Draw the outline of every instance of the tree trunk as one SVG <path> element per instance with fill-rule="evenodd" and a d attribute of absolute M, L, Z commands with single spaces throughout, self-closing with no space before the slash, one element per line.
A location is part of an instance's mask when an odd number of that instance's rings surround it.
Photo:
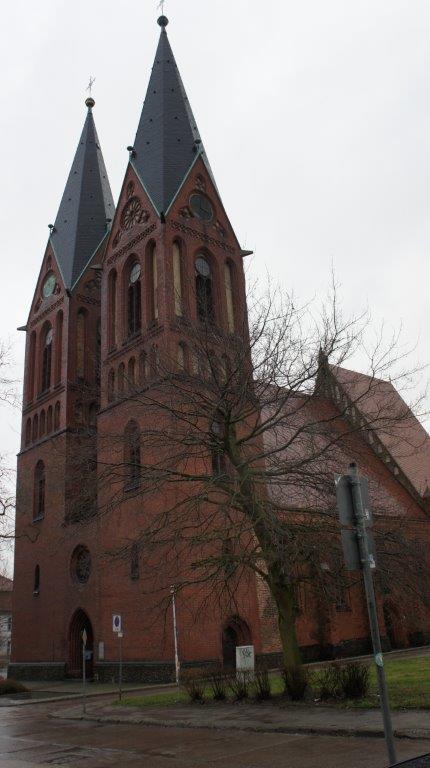
<path fill-rule="evenodd" d="M 284 667 L 288 669 L 293 669 L 301 666 L 302 662 L 301 655 L 297 639 L 295 623 L 294 591 L 292 585 L 288 583 L 284 578 L 270 578 L 269 587 L 277 608 L 278 618 L 278 623 L 283 655 Z"/>

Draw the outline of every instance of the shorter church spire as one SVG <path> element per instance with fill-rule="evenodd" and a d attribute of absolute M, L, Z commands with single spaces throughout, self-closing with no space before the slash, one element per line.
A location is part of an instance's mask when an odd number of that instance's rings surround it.
<path fill-rule="evenodd" d="M 108 177 L 96 129 L 92 110 L 96 102 L 90 95 L 85 102 L 88 110 L 85 122 L 54 225 L 51 231 L 50 241 L 60 268 L 66 288 L 71 289 L 77 281 L 105 236 L 107 231 L 107 221 L 113 218 L 115 208 Z"/>

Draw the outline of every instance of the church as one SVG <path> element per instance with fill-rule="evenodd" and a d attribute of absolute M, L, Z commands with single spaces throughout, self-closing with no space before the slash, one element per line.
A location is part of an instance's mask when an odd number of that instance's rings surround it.
<path fill-rule="evenodd" d="M 247 255 L 236 238 L 221 197 L 167 35 L 168 19 L 160 16 L 161 34 L 134 144 L 128 148 L 129 159 L 116 207 L 94 121 L 94 99 L 88 97 L 85 121 L 55 221 L 52 225 L 25 328 L 26 347 L 21 447 L 18 459 L 16 537 L 10 677 L 18 679 L 60 679 L 83 674 L 82 634 L 85 629 L 87 674 L 100 680 L 110 680 L 117 672 L 119 647 L 113 619 L 120 616 L 125 680 L 170 681 L 175 670 L 175 638 L 181 665 L 231 664 L 236 646 L 253 644 L 256 656 L 278 664 L 281 651 L 276 614 L 270 595 L 255 574 L 242 578 L 233 598 L 215 602 L 201 613 L 192 609 L 197 597 L 192 588 L 175 596 L 175 615 L 178 631 L 175 635 L 171 596 L 168 588 L 164 607 L 152 589 L 146 588 L 142 553 L 136 543 L 154 508 L 160 515 L 171 502 L 167 492 L 154 493 L 150 505 L 137 493 L 145 419 L 136 416 L 136 397 L 156 379 L 161 356 L 168 356 L 184 369 L 188 364 L 191 327 L 206 320 L 217 326 L 226 354 L 247 324 L 244 261 Z M 426 529 L 430 513 L 430 439 L 417 419 L 408 413 L 408 444 L 413 446 L 412 455 L 379 433 L 364 441 L 357 435 L 355 453 L 403 521 L 410 519 L 413 535 Z M 298 595 L 295 620 L 299 645 L 305 660 L 369 651 L 369 632 L 364 594 L 359 578 L 323 611 L 306 591 Z M 370 416 L 366 377 L 321 361 L 325 404 L 353 423 L 363 423 Z M 419 611 L 399 605 L 389 595 L 380 606 L 381 631 L 386 648 L 430 643 L 430 612 L 428 606 Z M 126 435 L 128 451 L 118 478 L 104 472 L 124 450 L 117 436 Z M 381 386 L 398 405 L 403 403 L 390 384 Z M 344 452 L 344 468 L 353 457 Z"/>

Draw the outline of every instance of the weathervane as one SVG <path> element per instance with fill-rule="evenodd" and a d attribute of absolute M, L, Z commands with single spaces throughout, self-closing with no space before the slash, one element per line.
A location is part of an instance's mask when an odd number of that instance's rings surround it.
<path fill-rule="evenodd" d="M 164 15 L 164 8 L 165 0 L 160 0 L 159 5 L 158 3 L 157 9 L 161 9 L 161 14 Z"/>
<path fill-rule="evenodd" d="M 90 98 L 92 98 L 92 88 L 95 82 L 96 78 L 93 78 L 91 75 L 90 77 L 89 84 L 86 90 L 90 93 L 89 94 Z"/>

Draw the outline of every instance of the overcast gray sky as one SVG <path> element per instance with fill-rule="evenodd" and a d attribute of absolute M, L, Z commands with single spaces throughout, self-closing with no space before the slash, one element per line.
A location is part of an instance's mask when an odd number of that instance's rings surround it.
<path fill-rule="evenodd" d="M 254 0 L 166 0 L 165 12 L 170 19 L 169 36 L 228 214 L 244 247 L 256 250 L 250 268 L 252 277 L 269 273 L 304 300 L 325 290 L 333 263 L 347 311 L 369 305 L 376 325 L 383 319 L 390 329 L 403 322 L 406 342 L 418 341 L 419 358 L 429 360 L 430 216 L 430 6 L 428 0 L 272 0 L 271 4 Z M 47 226 L 55 217 L 85 116 L 85 88 L 90 75 L 95 76 L 95 118 L 115 200 L 125 171 L 128 146 L 134 137 L 158 39 L 156 2 L 149 0 L 37 0 L 18 0 L 1 4 L 2 43 L 0 53 L 3 110 L 0 117 L 1 227 L 0 338 L 13 340 L 17 377 L 22 375 L 24 337 L 14 329 L 25 323 L 48 235 Z M 2 449 L 14 454 L 19 444 L 19 413 L 2 410 Z"/>

